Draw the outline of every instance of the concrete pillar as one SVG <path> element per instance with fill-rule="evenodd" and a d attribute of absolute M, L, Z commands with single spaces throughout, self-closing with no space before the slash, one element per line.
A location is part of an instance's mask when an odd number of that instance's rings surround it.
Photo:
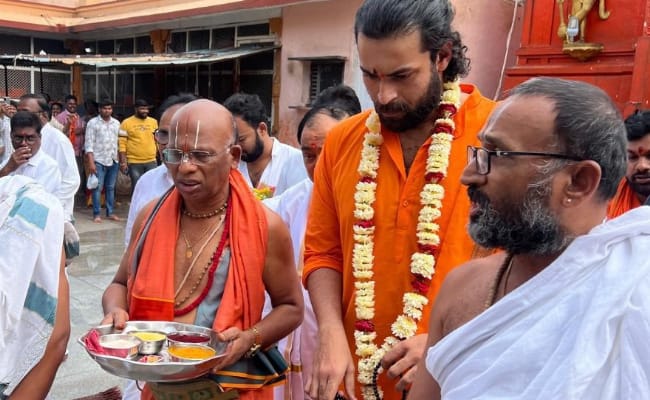
<path fill-rule="evenodd" d="M 279 120 L 280 110 L 279 105 L 280 101 L 281 81 L 281 63 L 282 57 L 281 48 L 274 51 L 274 62 L 272 88 L 272 130 L 271 135 L 276 136 L 280 127 Z M 278 42 L 281 38 L 282 34 L 282 18 L 273 18 L 269 20 L 270 32 L 276 35 Z"/>
<path fill-rule="evenodd" d="M 83 100 L 82 73 L 82 69 L 81 65 L 75 64 L 71 68 L 71 84 L 70 93 L 77 97 L 78 104 L 83 104 L 84 98 Z M 64 47 L 70 50 L 71 54 L 79 55 L 84 54 L 84 42 L 81 40 L 71 39 L 67 39 L 64 43 Z"/>

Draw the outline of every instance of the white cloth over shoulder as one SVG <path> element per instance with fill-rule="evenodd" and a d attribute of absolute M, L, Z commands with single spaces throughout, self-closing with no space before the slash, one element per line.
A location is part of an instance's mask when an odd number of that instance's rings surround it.
<path fill-rule="evenodd" d="M 42 357 L 47 343 L 52 333 L 56 311 L 60 263 L 63 239 L 63 209 L 58 200 L 30 178 L 18 175 L 0 178 L 0 241 L 4 249 L 0 256 L 0 356 L 0 383 L 9 385 L 4 394 L 9 395 L 13 390 Z"/>
<path fill-rule="evenodd" d="M 426 367 L 440 386 L 443 399 L 572 399 L 644 399 L 650 394 L 650 252 L 650 207 L 640 207 L 593 229 L 589 234 L 577 238 L 558 259 L 541 272 L 478 316 L 445 337 L 427 352 Z"/>

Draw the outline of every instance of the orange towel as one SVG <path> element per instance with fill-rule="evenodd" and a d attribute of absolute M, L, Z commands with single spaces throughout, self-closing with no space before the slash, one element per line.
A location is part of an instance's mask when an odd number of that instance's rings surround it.
<path fill-rule="evenodd" d="M 69 138 L 73 146 L 73 149 L 76 145 L 76 132 L 75 134 L 78 116 L 74 116 L 70 121 L 69 130 Z"/>
<path fill-rule="evenodd" d="M 610 202 L 608 206 L 607 215 L 607 219 L 613 219 L 634 208 L 641 206 L 641 202 L 636 194 L 629 185 L 626 178 L 623 178 L 618 187 L 616 195 Z"/>

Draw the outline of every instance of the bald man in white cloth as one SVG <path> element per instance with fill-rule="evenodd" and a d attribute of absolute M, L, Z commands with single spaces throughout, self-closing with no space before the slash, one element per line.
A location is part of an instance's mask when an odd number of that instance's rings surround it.
<path fill-rule="evenodd" d="M 477 399 L 647 399 L 650 393 L 650 256 L 650 208 L 640 207 L 606 222 L 607 205 L 626 169 L 626 131 L 618 111 L 605 92 L 589 84 L 550 78 L 536 78 L 519 85 L 497 109 L 479 135 L 483 148 L 468 147 L 468 163 L 461 178 L 472 201 L 469 230 L 474 241 L 488 248 L 503 248 L 505 252 L 469 262 L 448 274 L 431 314 L 427 355 L 422 361 L 409 398 L 458 400 Z"/>

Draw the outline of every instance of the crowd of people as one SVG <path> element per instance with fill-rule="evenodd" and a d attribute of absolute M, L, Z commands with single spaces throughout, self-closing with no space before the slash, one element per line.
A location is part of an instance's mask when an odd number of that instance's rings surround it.
<path fill-rule="evenodd" d="M 0 257 L 1 280 L 0 398 L 45 398 L 61 360 L 70 331 L 65 264 L 73 255 L 66 244 L 75 240 L 73 209 L 75 192 L 86 185 L 92 189 L 93 221 L 101 223 L 102 200 L 107 218 L 114 220 L 115 180 L 119 171 L 130 176 L 133 189 L 125 235 L 125 251 L 115 276 L 102 295 L 103 322 L 121 330 L 129 320 L 175 321 L 213 328 L 229 350 L 209 374 L 195 381 L 174 383 L 128 382 L 124 399 L 192 398 L 190 392 L 203 392 L 204 398 L 281 399 L 452 399 L 643 398 L 650 393 L 650 358 L 645 343 L 650 319 L 650 262 L 645 255 L 650 238 L 650 192 L 650 111 L 639 111 L 624 120 L 607 93 L 592 84 L 541 76 L 520 84 L 498 103 L 484 97 L 476 86 L 459 81 L 470 71 L 465 45 L 452 27 L 454 12 L 450 0 L 365 0 L 355 15 L 354 33 L 365 87 L 374 106 L 363 112 L 355 91 L 341 84 L 321 92 L 297 127 L 298 150 L 274 138 L 268 114 L 258 95 L 236 93 L 221 104 L 189 94 L 172 95 L 159 106 L 154 119 L 145 100 L 135 101 L 134 115 L 119 123 L 112 115 L 112 102 L 99 102 L 96 116 L 86 121 L 76 113 L 77 98 L 69 95 L 61 105 L 36 94 L 23 95 L 15 111 L 1 103 L 0 235 L 13 254 Z M 258 357 L 282 357 L 287 367 L 264 368 Z M 27 343 L 35 354 L 26 362 L 17 348 Z"/>

